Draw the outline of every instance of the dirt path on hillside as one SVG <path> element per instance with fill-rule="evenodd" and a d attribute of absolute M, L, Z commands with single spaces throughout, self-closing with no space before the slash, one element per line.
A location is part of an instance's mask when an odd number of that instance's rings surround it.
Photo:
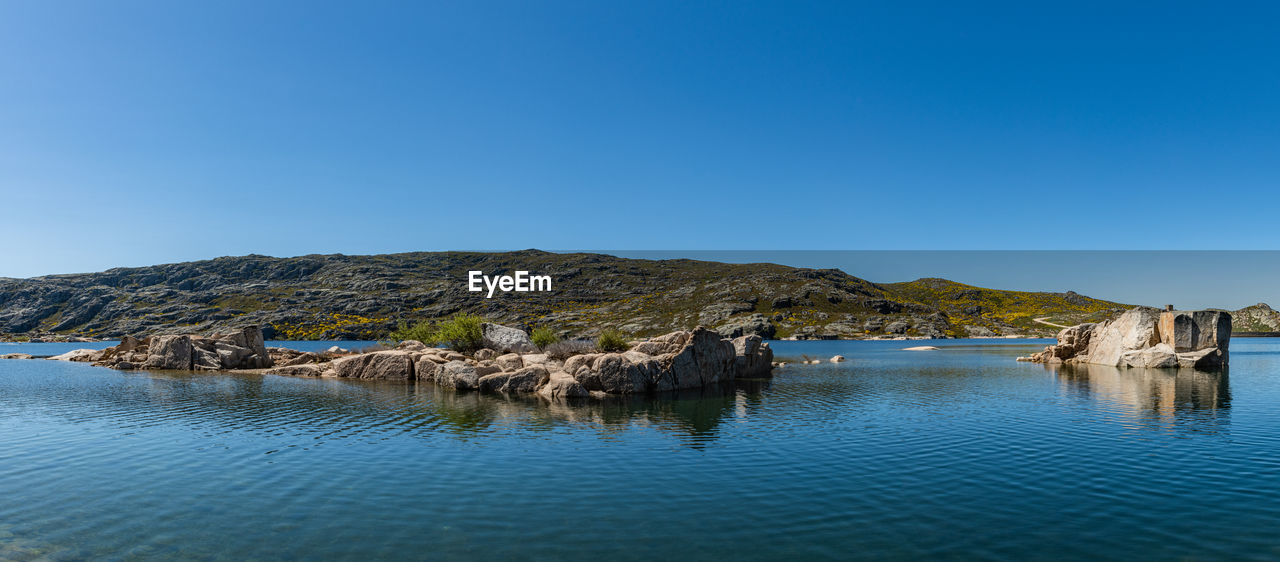
<path fill-rule="evenodd" d="M 1034 318 L 1033 321 L 1042 324 L 1054 327 L 1061 328 L 1068 328 L 1069 326 L 1053 323 L 1047 321 L 1050 317 L 1042 317 L 1040 318 Z"/>

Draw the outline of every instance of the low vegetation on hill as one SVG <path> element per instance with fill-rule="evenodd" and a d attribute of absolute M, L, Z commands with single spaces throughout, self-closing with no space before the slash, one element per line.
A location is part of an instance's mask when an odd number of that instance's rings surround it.
<path fill-rule="evenodd" d="M 1280 332 L 1280 312 L 1273 310 L 1268 304 L 1260 303 L 1232 312 L 1232 318 L 1233 332 L 1254 332 L 1273 333 Z"/>
<path fill-rule="evenodd" d="M 633 338 L 703 325 L 713 327 L 728 335 L 754 333 L 773 338 L 848 338 L 890 336 L 950 337 L 957 336 L 1053 335 L 1061 325 L 1101 319 L 1126 307 L 1071 293 L 1034 293 L 978 288 L 935 278 L 902 283 L 876 284 L 834 269 L 805 269 L 772 264 L 734 264 L 689 260 L 641 260 L 586 253 L 563 254 L 529 250 L 497 253 L 442 252 L 363 256 L 317 255 L 288 258 L 245 256 L 83 274 L 0 280 L 0 335 L 56 334 L 101 337 L 154 333 L 211 332 L 254 324 L 263 325 L 270 339 L 380 339 L 403 326 L 428 325 L 461 313 L 479 315 L 507 325 L 549 328 L 542 340 L 596 338 L 609 329 Z M 470 269 L 494 276 L 521 270 L 552 277 L 550 292 L 497 292 L 492 299 L 466 289 Z"/>
<path fill-rule="evenodd" d="M 1131 307 L 1080 295 L 1070 291 L 1061 293 L 996 290 L 971 286 L 943 279 L 927 278 L 905 283 L 891 283 L 882 285 L 894 295 L 906 301 L 938 308 L 952 318 L 963 319 L 958 323 L 967 335 L 986 336 L 1008 332 L 1041 333 L 1048 329 L 1052 331 L 1058 326 L 1069 326 L 1081 323 L 1103 321 Z"/>

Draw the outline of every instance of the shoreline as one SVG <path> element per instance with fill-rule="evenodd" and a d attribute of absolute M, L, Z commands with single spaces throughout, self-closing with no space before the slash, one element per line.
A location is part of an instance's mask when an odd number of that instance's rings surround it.
<path fill-rule="evenodd" d="M 1019 340 L 1054 339 L 1053 335 L 1038 336 L 1018 335 L 1008 336 L 975 336 L 959 338 L 949 337 L 938 338 L 907 336 L 891 337 L 843 338 L 798 338 L 794 337 L 778 338 L 762 338 L 763 341 L 783 341 L 787 342 L 822 341 L 937 341 L 960 340 Z M 38 341 L 20 340 L 0 340 L 0 344 L 61 344 L 84 343 L 119 343 L 123 338 L 104 338 L 100 339 L 42 340 Z M 382 340 L 372 339 L 280 339 L 267 341 L 282 342 L 329 342 L 344 341 L 376 343 Z M 1274 333 L 1259 333 L 1233 334 L 1233 337 L 1280 337 L 1280 332 Z"/>

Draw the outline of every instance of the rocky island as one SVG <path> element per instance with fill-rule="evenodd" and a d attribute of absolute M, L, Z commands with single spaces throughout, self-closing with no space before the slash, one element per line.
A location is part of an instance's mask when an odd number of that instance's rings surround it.
<path fill-rule="evenodd" d="M 1037 354 L 1019 359 L 1042 363 L 1083 363 L 1121 367 L 1221 369 L 1227 366 L 1229 345 L 1232 329 L 1232 317 L 1230 313 L 1218 310 L 1176 311 L 1169 307 L 1164 311 L 1148 307 L 1137 307 L 1126 312 L 1114 319 L 1098 323 L 1086 323 L 1064 329 L 1057 335 L 1058 343 Z"/>
<path fill-rule="evenodd" d="M 624 351 L 604 352 L 589 350 L 560 357 L 538 351 L 523 331 L 494 324 L 484 324 L 484 346 L 471 354 L 429 346 L 413 340 L 401 342 L 393 348 L 361 353 L 335 349 L 320 353 L 265 347 L 261 330 L 255 326 L 213 337 L 185 334 L 123 339 L 119 345 L 101 350 L 77 350 L 55 358 L 117 369 L 231 371 L 245 371 L 284 375 L 431 383 L 447 388 L 488 392 L 537 394 L 549 399 L 602 397 L 699 388 L 741 379 L 771 376 L 773 354 L 768 344 L 755 334 L 728 339 L 704 327 L 671 333 L 630 343 Z"/>

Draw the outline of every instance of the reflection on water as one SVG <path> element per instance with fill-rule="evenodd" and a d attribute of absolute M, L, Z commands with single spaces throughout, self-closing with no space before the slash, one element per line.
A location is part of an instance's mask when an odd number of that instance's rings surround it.
<path fill-rule="evenodd" d="M 445 390 L 432 385 L 248 375 L 123 372 L 53 361 L 0 361 L 0 559 L 269 558 L 617 559 L 938 558 L 1145 558 L 1275 558 L 1280 548 L 1280 341 L 1233 342 L 1232 371 L 1226 374 L 1078 366 L 1050 369 L 1013 360 L 1045 344 L 998 341 L 936 342 L 940 351 L 908 352 L 903 342 L 775 342 L 779 357 L 845 355 L 846 363 L 787 366 L 770 379 L 671 394 L 568 402 Z"/>
<path fill-rule="evenodd" d="M 761 394 L 770 384 L 764 381 L 737 381 L 729 384 L 649 396 L 612 397 L 603 400 L 589 399 L 547 401 L 535 396 L 457 392 L 428 384 L 408 385 L 393 383 L 374 384 L 392 392 L 403 393 L 409 410 L 422 419 L 432 419 L 437 426 L 459 437 L 474 437 L 487 435 L 498 425 L 518 420 L 521 428 L 530 431 L 551 431 L 565 423 L 598 430 L 603 437 L 618 433 L 632 426 L 644 426 L 688 438 L 683 441 L 694 447 L 717 436 L 717 429 L 728 418 L 747 415 L 752 405 L 759 402 Z M 341 381 L 340 384 L 362 385 L 366 383 Z"/>
<path fill-rule="evenodd" d="M 1054 372 L 1068 394 L 1081 398 L 1093 400 L 1124 409 L 1132 421 L 1148 427 L 1216 433 L 1227 431 L 1230 421 L 1229 412 L 1231 397 L 1228 371 L 1208 372 L 1189 369 L 1169 369 L 1119 368 L 1101 365 L 1076 365 L 1044 366 Z"/>

